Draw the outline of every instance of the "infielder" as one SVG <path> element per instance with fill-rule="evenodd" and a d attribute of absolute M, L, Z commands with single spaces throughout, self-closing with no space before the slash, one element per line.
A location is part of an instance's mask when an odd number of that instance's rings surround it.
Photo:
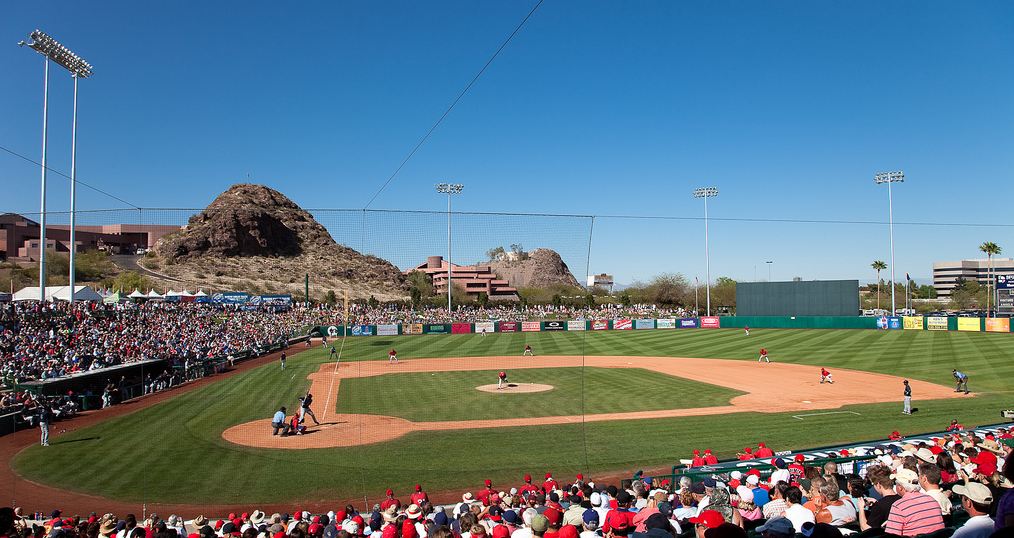
<path fill-rule="evenodd" d="M 392 348 L 389 352 L 389 364 L 397 364 L 398 362 L 397 354 L 396 350 Z"/>
<path fill-rule="evenodd" d="M 500 371 L 498 375 L 497 391 L 507 386 L 508 382 L 507 379 L 507 375 L 505 371 Z"/>
<path fill-rule="evenodd" d="M 334 345 L 331 345 L 330 350 L 329 358 L 336 358 L 338 357 L 338 353 L 335 348 Z"/>
<path fill-rule="evenodd" d="M 822 366 L 820 374 L 820 383 L 822 384 L 826 382 L 830 384 L 833 384 L 832 374 L 823 367 Z"/>
<path fill-rule="evenodd" d="M 523 356 L 534 356 L 533 350 L 532 349 L 530 345 L 526 344 L 524 349 Z"/>
<path fill-rule="evenodd" d="M 750 335 L 750 331 L 749 326 L 744 326 L 745 336 L 749 336 Z"/>
<path fill-rule="evenodd" d="M 903 414 L 910 415 L 912 414 L 911 402 L 912 398 L 912 393 L 910 385 L 907 379 L 903 381 L 904 387 Z"/>
<path fill-rule="evenodd" d="M 955 369 L 952 370 L 952 374 L 956 381 L 956 385 L 955 392 L 964 392 L 965 394 L 969 394 L 969 390 L 967 386 L 968 379 L 967 375 Z"/>
<path fill-rule="evenodd" d="M 759 358 L 758 357 L 758 362 L 762 362 L 769 363 L 770 361 L 768 357 L 768 353 L 766 349 L 765 348 L 761 348 Z"/>

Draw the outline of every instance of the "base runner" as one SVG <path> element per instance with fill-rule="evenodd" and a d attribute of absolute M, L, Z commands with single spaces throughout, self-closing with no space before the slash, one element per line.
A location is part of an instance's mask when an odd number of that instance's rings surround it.
<path fill-rule="evenodd" d="M 507 386 L 507 375 L 505 371 L 500 371 L 498 376 L 497 391 Z"/>

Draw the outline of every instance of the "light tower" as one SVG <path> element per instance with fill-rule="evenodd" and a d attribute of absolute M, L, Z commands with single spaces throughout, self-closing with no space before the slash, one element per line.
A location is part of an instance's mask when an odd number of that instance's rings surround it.
<path fill-rule="evenodd" d="M 706 274 L 706 305 L 707 315 L 711 316 L 710 307 L 710 264 L 709 241 L 709 234 L 708 211 L 707 199 L 711 197 L 717 197 L 718 193 L 717 187 L 702 187 L 694 190 L 692 195 L 696 198 L 703 198 L 704 202 L 705 228 Z"/>
<path fill-rule="evenodd" d="M 464 184 L 438 183 L 436 186 L 437 193 L 447 194 L 447 261 L 448 265 L 447 272 L 447 299 L 448 315 L 450 315 L 452 308 L 452 290 L 451 245 L 451 197 L 462 192 Z"/>
<path fill-rule="evenodd" d="M 891 187 L 892 183 L 900 183 L 905 181 L 904 171 L 898 171 L 885 172 L 875 173 L 874 180 L 877 185 L 887 183 L 889 198 L 889 219 L 891 258 L 891 288 L 892 316 L 896 315 L 895 286 L 895 261 L 894 246 L 893 223 L 893 196 Z"/>

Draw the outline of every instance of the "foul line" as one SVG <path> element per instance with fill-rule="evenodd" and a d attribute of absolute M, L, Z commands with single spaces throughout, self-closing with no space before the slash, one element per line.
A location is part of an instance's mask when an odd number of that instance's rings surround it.
<path fill-rule="evenodd" d="M 813 413 L 797 415 L 792 415 L 792 417 L 798 420 L 803 420 L 803 417 L 824 415 L 841 414 L 850 414 L 854 415 L 861 416 L 861 414 L 857 412 L 851 411 L 834 411 L 832 412 L 827 412 Z"/>
<path fill-rule="evenodd" d="M 322 417 L 326 423 L 327 418 L 327 414 L 330 408 L 330 399 L 333 392 L 333 387 L 335 379 L 337 375 L 339 366 L 341 359 L 347 334 L 347 330 L 343 329 L 342 339 L 331 380 L 325 404 L 324 413 Z"/>

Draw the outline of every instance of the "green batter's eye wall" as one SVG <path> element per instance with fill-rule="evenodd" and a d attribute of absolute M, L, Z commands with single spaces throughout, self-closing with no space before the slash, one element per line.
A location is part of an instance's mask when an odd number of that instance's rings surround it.
<path fill-rule="evenodd" d="M 826 281 L 753 282 L 749 283 L 740 282 L 736 284 L 737 315 L 742 316 L 854 316 L 859 314 L 859 280 L 833 280 Z"/>

